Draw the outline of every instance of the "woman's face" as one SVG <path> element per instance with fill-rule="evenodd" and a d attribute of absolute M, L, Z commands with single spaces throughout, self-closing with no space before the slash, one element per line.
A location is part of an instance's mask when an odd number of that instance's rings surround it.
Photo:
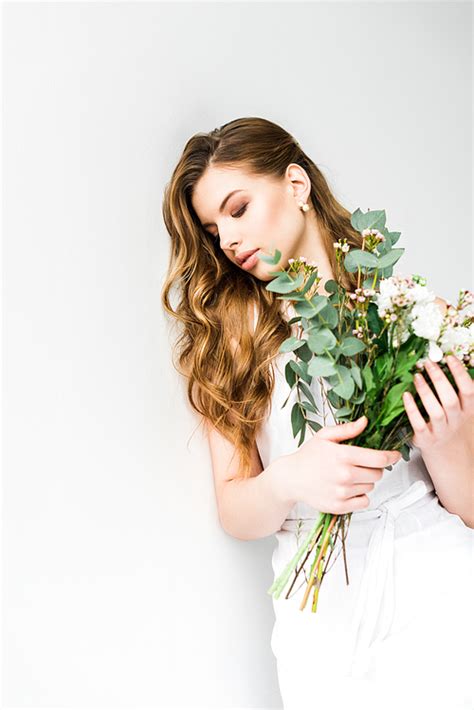
<path fill-rule="evenodd" d="M 278 181 L 268 177 L 255 177 L 239 169 L 212 166 L 207 169 L 196 184 L 191 200 L 194 209 L 204 229 L 215 239 L 216 247 L 222 249 L 225 255 L 241 269 L 264 281 L 274 278 L 269 273 L 288 267 L 288 258 L 297 258 L 302 255 L 312 258 L 302 250 L 309 239 L 308 227 L 309 217 L 314 211 L 310 202 L 310 211 L 304 213 L 298 205 L 298 201 L 308 202 L 311 186 L 307 173 L 298 165 L 293 163 L 288 166 L 284 179 Z M 244 253 L 254 249 L 270 256 L 276 249 L 281 252 L 281 258 L 277 265 L 270 265 L 255 257 L 244 266 L 240 262 Z"/>

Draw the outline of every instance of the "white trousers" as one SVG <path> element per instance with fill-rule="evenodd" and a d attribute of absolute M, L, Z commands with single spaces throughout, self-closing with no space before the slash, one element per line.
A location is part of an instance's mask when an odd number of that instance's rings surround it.
<path fill-rule="evenodd" d="M 399 710 L 402 705 L 408 710 L 474 710 L 474 695 L 472 678 L 474 627 L 473 561 L 474 531 L 466 526 L 459 516 L 449 513 L 440 504 L 434 492 L 426 492 L 424 481 L 416 481 L 409 489 L 385 502 L 378 508 L 353 514 L 346 540 L 346 553 L 349 581 L 347 586 L 342 551 L 328 570 L 321 586 L 316 614 L 311 612 L 312 592 L 303 611 L 299 609 L 306 585 L 300 577 L 287 600 L 286 589 L 273 603 L 275 618 L 271 644 L 277 663 L 278 682 L 285 710 L 318 710 L 324 706 L 336 710 Z M 271 560 L 276 579 L 298 548 L 294 530 L 286 523 L 287 528 L 276 533 L 277 544 Z M 308 519 L 305 529 L 313 522 Z"/>

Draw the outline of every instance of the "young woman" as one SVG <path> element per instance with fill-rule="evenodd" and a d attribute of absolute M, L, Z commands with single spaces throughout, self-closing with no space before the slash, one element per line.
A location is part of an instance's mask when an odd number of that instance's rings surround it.
<path fill-rule="evenodd" d="M 303 531 L 311 526 L 319 511 L 353 514 L 346 541 L 349 586 L 346 582 L 341 553 L 323 580 L 316 613 L 299 609 L 305 584 L 288 598 L 273 599 L 276 620 L 271 638 L 285 710 L 308 710 L 329 702 L 333 708 L 407 707 L 465 709 L 473 707 L 468 648 L 472 628 L 473 459 L 472 440 L 474 386 L 463 363 L 455 357 L 449 364 L 458 387 L 456 391 L 436 364 L 427 370 L 439 400 L 423 377 L 416 386 L 429 418 L 427 423 L 412 399 L 404 403 L 415 433 L 410 461 L 405 463 L 399 452 L 351 446 L 343 443 L 363 431 L 367 420 L 338 425 L 325 406 L 324 390 L 315 385 L 313 392 L 324 418 L 316 435 L 309 430 L 299 449 L 288 419 L 293 400 L 281 409 L 289 390 L 283 373 L 290 354 L 277 353 L 281 342 L 292 334 L 289 318 L 295 313 L 265 287 L 273 272 L 286 267 L 289 259 L 301 256 L 318 264 L 321 294 L 328 279 L 335 278 L 336 267 L 333 243 L 344 236 L 351 246 L 361 248 L 361 235 L 351 227 L 350 214 L 334 197 L 321 171 L 286 130 L 263 118 L 242 118 L 189 138 L 165 191 L 162 214 L 171 239 L 170 266 L 161 296 L 165 310 L 182 324 L 176 344 L 179 359 L 177 368 L 188 380 L 189 401 L 205 422 L 210 448 L 219 517 L 227 533 L 245 541 L 275 534 L 278 541 L 271 560 L 277 577 L 297 549 L 296 521 L 303 518 Z M 255 255 L 273 253 L 277 247 L 282 254 L 279 264 L 271 267 Z M 356 274 L 341 277 L 346 288 L 355 290 Z M 174 309 L 170 303 L 171 288 L 176 286 L 179 298 Z M 438 297 L 440 309 L 447 303 Z"/>

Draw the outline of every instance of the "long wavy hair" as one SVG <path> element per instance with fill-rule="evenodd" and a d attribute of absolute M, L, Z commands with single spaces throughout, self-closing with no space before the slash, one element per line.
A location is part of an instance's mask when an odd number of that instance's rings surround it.
<path fill-rule="evenodd" d="M 234 446 L 239 458 L 239 478 L 248 478 L 251 474 L 251 452 L 259 428 L 269 414 L 274 383 L 273 361 L 283 341 L 292 334 L 282 308 L 283 301 L 266 289 L 266 282 L 244 272 L 225 255 L 214 238 L 202 227 L 191 203 L 194 187 L 209 166 L 241 168 L 253 175 L 283 179 L 288 164 L 296 163 L 305 169 L 311 181 L 311 200 L 333 274 L 337 274 L 333 242 L 345 237 L 351 246 L 362 248 L 362 235 L 350 225 L 351 213 L 335 199 L 323 174 L 291 135 L 279 125 L 260 117 L 244 117 L 229 122 L 207 133 L 197 133 L 189 139 L 164 191 L 162 214 L 171 242 L 168 268 L 161 294 L 163 308 L 179 324 L 179 333 L 173 347 L 179 358 L 172 364 L 187 380 L 187 395 L 192 408 L 221 432 Z M 352 290 L 356 287 L 356 275 L 345 272 L 339 279 L 345 288 Z M 173 287 L 178 293 L 178 303 L 172 308 L 170 297 Z M 254 331 L 253 314 L 258 313 L 258 326 Z"/>

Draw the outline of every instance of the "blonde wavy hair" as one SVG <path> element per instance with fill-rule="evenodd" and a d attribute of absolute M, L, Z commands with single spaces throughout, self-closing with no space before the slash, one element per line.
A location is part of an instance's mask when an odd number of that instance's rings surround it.
<path fill-rule="evenodd" d="M 248 478 L 251 474 L 251 452 L 258 430 L 269 414 L 274 383 L 273 361 L 283 340 L 291 335 L 291 328 L 282 311 L 282 300 L 266 289 L 266 283 L 243 271 L 226 257 L 214 238 L 202 227 L 191 202 L 194 186 L 209 166 L 241 168 L 252 175 L 283 179 L 288 164 L 296 163 L 305 169 L 311 182 L 310 197 L 333 274 L 337 274 L 334 241 L 345 237 L 352 247 L 362 248 L 362 235 L 350 225 L 351 213 L 335 199 L 323 174 L 290 134 L 277 124 L 259 117 L 244 117 L 229 122 L 207 133 L 197 133 L 189 139 L 164 191 L 162 214 L 171 242 L 168 268 L 161 294 L 162 307 L 181 326 L 174 347 L 179 359 L 172 364 L 187 380 L 187 395 L 192 408 L 221 432 L 234 446 L 239 458 L 239 477 Z M 352 290 L 356 287 L 356 275 L 345 272 L 340 280 L 345 288 Z M 178 301 L 174 309 L 170 302 L 172 288 L 178 290 Z M 258 329 L 253 327 L 254 313 L 258 313 Z"/>

